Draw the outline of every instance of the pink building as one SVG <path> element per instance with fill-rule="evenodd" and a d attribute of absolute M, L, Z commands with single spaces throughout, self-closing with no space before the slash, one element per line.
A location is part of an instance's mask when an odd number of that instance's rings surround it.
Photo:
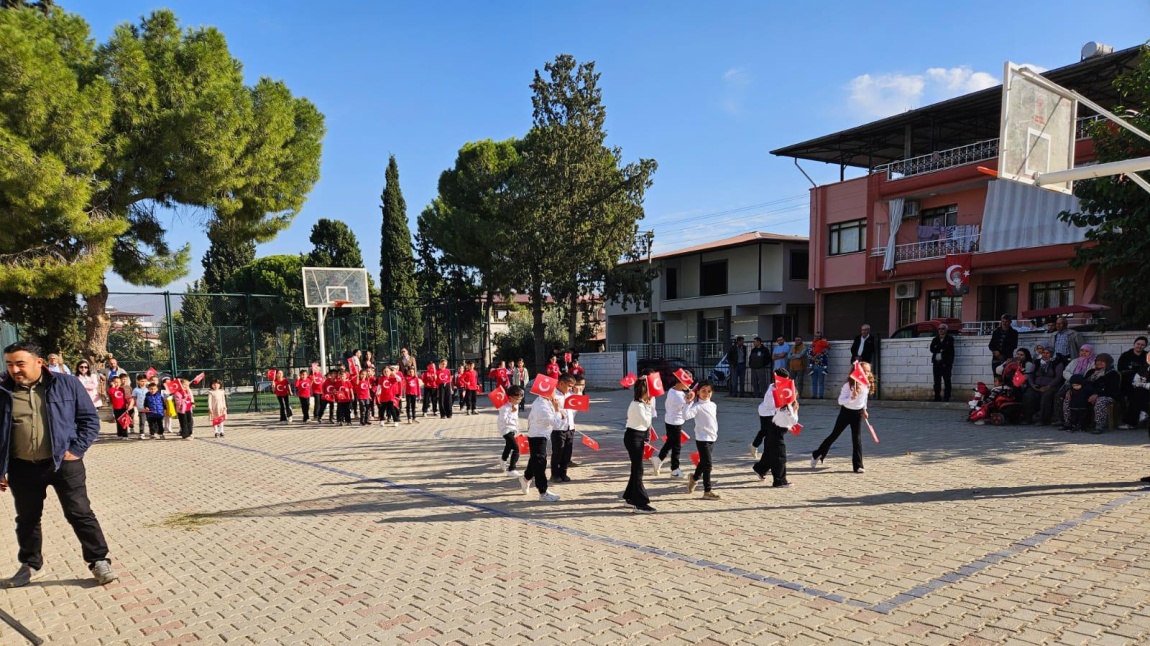
<path fill-rule="evenodd" d="M 962 319 L 966 331 L 983 331 L 1005 313 L 1018 316 L 1027 311 L 1087 303 L 1111 305 L 1116 320 L 1121 304 L 1104 302 L 1105 278 L 1094 267 L 1074 268 L 1068 266 L 1085 233 L 1058 220 L 1062 210 L 1077 210 L 1076 198 L 992 177 L 985 170 L 996 170 L 1002 87 L 998 86 L 773 151 L 774 155 L 838 164 L 841 181 L 811 189 L 810 286 L 816 290 L 815 325 L 831 338 L 850 338 L 865 320 L 880 337 L 913 322 L 940 317 Z M 1137 47 L 1084 60 L 1043 74 L 1052 81 L 1078 91 L 1108 108 L 1118 101 L 1112 83 L 1116 76 L 1136 66 Z M 969 291 L 964 295 L 949 295 L 944 277 L 944 259 L 949 255 L 970 253 Z M 1078 166 L 1094 159 L 1093 144 L 1082 127 L 1097 117 L 1080 105 L 1076 159 Z M 854 179 L 845 179 L 847 167 L 862 168 L 867 174 Z"/>

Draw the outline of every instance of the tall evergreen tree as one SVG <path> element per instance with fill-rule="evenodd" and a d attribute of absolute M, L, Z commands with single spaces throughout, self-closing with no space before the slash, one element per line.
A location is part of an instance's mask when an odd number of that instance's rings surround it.
<path fill-rule="evenodd" d="M 361 250 L 356 236 L 344 222 L 322 218 L 313 227 L 309 239 L 313 247 L 306 260 L 305 266 L 359 268 L 364 266 Z"/>
<path fill-rule="evenodd" d="M 256 247 L 255 242 L 232 234 L 228 231 L 226 222 L 216 220 L 209 226 L 207 236 L 211 244 L 201 260 L 204 271 L 201 288 L 206 293 L 222 293 L 225 284 L 235 272 L 255 259 Z"/>
<path fill-rule="evenodd" d="M 406 344 L 414 348 L 422 344 L 422 324 L 415 276 L 416 272 L 405 200 L 400 189 L 398 168 L 395 156 L 390 155 L 385 177 L 385 185 L 381 198 L 382 224 L 381 229 L 380 290 L 389 319 L 392 323 L 389 327 L 393 343 Z"/>

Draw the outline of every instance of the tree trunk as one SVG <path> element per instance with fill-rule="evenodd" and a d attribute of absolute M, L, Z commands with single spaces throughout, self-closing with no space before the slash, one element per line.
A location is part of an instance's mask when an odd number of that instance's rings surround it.
<path fill-rule="evenodd" d="M 533 374 L 538 374 L 545 364 L 545 348 L 546 342 L 544 316 L 544 303 L 541 284 L 532 285 L 532 301 L 533 331 L 535 355 L 535 363 Z"/>
<path fill-rule="evenodd" d="M 104 367 L 105 358 L 107 354 L 107 343 L 111 326 L 111 320 L 106 311 L 106 306 L 109 293 L 106 283 L 102 283 L 100 291 L 95 294 L 85 296 L 86 310 L 84 319 L 85 323 L 85 340 L 83 350 L 83 354 L 91 366 L 93 372 Z"/>
<path fill-rule="evenodd" d="M 568 348 L 575 349 L 578 333 L 579 313 L 579 294 L 577 289 L 570 297 L 570 315 L 568 325 Z"/>

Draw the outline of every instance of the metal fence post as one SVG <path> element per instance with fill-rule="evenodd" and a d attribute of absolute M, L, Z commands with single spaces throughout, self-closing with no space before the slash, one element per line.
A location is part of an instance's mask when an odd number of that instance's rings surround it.
<path fill-rule="evenodd" d="M 170 291 L 163 292 L 165 307 L 165 318 L 167 331 L 169 350 L 169 367 L 172 377 L 175 379 L 178 373 L 177 348 L 175 334 L 175 328 L 172 316 L 172 310 L 170 300 Z"/>
<path fill-rule="evenodd" d="M 255 412 L 260 413 L 260 403 L 258 394 L 258 383 L 255 333 L 253 323 L 253 318 L 251 300 L 251 293 L 244 294 L 247 314 L 247 323 L 249 334 L 250 362 L 250 368 L 249 373 L 252 379 L 253 399 L 255 407 Z"/>

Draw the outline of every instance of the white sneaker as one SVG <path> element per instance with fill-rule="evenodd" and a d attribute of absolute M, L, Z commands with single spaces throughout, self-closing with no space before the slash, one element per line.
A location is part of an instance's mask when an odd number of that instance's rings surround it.
<path fill-rule="evenodd" d="M 749 449 L 752 460 L 759 460 L 759 455 L 755 446 L 750 444 Z"/>
<path fill-rule="evenodd" d="M 1132 430 L 1134 427 L 1128 424 L 1124 424 L 1117 426 L 1118 431 L 1119 430 Z"/>
<path fill-rule="evenodd" d="M 674 469 L 670 474 L 672 477 L 677 478 L 682 478 L 683 474 L 680 469 Z"/>
<path fill-rule="evenodd" d="M 499 468 L 504 471 L 508 471 L 508 466 L 506 461 L 501 460 L 499 464 Z"/>
<path fill-rule="evenodd" d="M 385 421 L 381 421 L 380 424 L 381 427 L 385 427 L 388 426 L 387 422 Z"/>
<path fill-rule="evenodd" d="M 520 477 L 519 482 L 523 495 L 527 495 L 531 487 L 532 482 L 525 477 Z"/>
<path fill-rule="evenodd" d="M 650 459 L 653 469 L 653 474 L 657 476 L 660 475 L 662 463 L 662 460 L 657 456 L 652 456 Z"/>
<path fill-rule="evenodd" d="M 146 435 L 144 433 L 140 433 L 139 435 L 139 439 L 142 440 L 146 439 Z"/>
<path fill-rule="evenodd" d="M 506 472 L 508 477 L 516 478 L 520 478 L 521 476 L 520 472 L 516 470 L 510 470 Z"/>
<path fill-rule="evenodd" d="M 812 456 L 811 461 L 811 468 L 812 470 L 817 469 L 818 465 L 818 461 L 819 462 L 817 457 Z"/>
<path fill-rule="evenodd" d="M 558 494 L 547 492 L 548 493 L 541 494 L 539 498 L 539 502 L 556 502 L 560 500 L 560 496 Z"/>

